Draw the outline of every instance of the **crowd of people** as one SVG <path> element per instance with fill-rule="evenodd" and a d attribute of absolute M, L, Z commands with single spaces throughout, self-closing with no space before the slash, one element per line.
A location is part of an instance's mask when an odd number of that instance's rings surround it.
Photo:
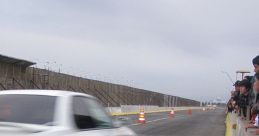
<path fill-rule="evenodd" d="M 231 97 L 227 104 L 227 109 L 229 113 L 236 113 L 243 120 L 249 120 L 249 124 L 246 127 L 246 129 L 251 128 L 258 128 L 257 132 L 255 133 L 259 134 L 259 55 L 258 54 L 252 61 L 254 68 L 255 75 L 253 76 L 245 76 L 240 82 L 239 80 L 234 83 L 235 90 L 231 92 Z"/>

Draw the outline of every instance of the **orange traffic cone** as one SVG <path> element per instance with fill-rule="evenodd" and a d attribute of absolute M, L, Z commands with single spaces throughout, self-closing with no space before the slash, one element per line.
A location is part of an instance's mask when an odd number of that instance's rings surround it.
<path fill-rule="evenodd" d="M 142 108 L 139 114 L 139 116 L 138 123 L 143 124 L 147 123 L 146 122 L 145 117 L 145 113 L 143 109 Z"/>
<path fill-rule="evenodd" d="M 175 113 L 173 107 L 169 114 L 169 117 L 174 118 L 175 117 Z"/>
<path fill-rule="evenodd" d="M 192 109 L 189 109 L 188 112 L 189 115 L 192 115 Z"/>

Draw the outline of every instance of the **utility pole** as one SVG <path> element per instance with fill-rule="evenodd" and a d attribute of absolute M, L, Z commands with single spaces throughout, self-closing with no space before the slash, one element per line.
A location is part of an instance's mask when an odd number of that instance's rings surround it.
<path fill-rule="evenodd" d="M 234 82 L 231 77 L 229 73 L 225 71 L 221 71 L 222 73 L 226 75 L 232 84 L 234 84 Z"/>
<path fill-rule="evenodd" d="M 246 70 L 239 70 L 237 71 L 236 72 L 236 79 L 238 76 L 238 74 L 241 74 L 242 78 L 243 81 L 245 74 L 250 73 L 252 73 L 250 71 Z"/>

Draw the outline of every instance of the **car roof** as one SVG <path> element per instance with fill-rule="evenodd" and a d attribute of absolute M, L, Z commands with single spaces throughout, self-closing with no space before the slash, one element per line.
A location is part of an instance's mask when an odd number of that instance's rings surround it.
<path fill-rule="evenodd" d="M 93 96 L 82 93 L 75 92 L 63 90 L 39 90 L 41 89 L 37 90 L 33 90 L 25 89 L 23 90 L 10 90 L 0 91 L 0 95 L 11 94 L 18 94 L 33 95 L 39 95 L 54 96 L 60 97 L 65 96 L 73 96 L 78 95 L 88 97 L 94 98 Z"/>

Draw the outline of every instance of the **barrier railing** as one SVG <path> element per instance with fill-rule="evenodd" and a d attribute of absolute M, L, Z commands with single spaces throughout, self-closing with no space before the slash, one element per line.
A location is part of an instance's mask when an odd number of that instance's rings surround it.
<path fill-rule="evenodd" d="M 247 132 L 245 127 L 249 124 L 249 121 L 247 120 L 243 120 L 234 113 L 228 113 L 226 119 L 226 134 L 224 135 L 229 136 L 255 136 L 255 132 L 256 130 L 255 128 L 251 128 L 247 129 Z"/>

